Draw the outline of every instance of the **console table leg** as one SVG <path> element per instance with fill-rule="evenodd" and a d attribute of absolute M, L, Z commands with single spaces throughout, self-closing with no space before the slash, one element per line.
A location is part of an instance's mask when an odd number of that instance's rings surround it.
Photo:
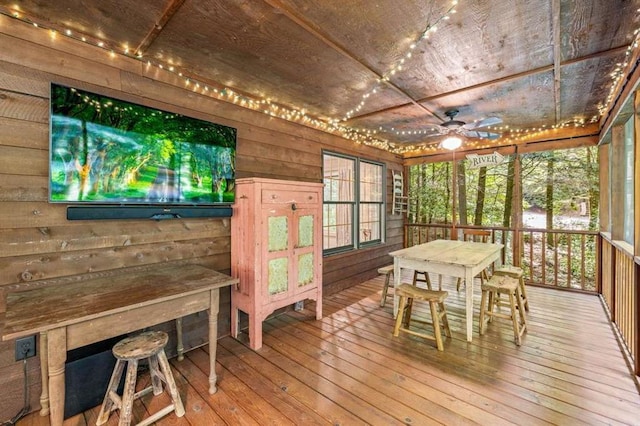
<path fill-rule="evenodd" d="M 177 357 L 178 361 L 182 361 L 184 358 L 183 332 L 182 321 L 182 317 L 175 319 L 176 323 L 177 345 Z"/>
<path fill-rule="evenodd" d="M 66 345 L 66 328 L 59 328 L 50 330 L 47 337 L 48 343 L 48 361 L 49 383 L 50 407 L 50 420 L 51 426 L 62 426 L 64 415 L 65 387 L 65 377 Z"/>
<path fill-rule="evenodd" d="M 213 394 L 217 392 L 216 381 L 217 383 L 217 376 L 215 371 L 217 344 L 218 312 L 219 312 L 219 289 L 213 289 L 210 293 L 210 308 L 208 309 L 209 319 L 208 318 L 209 326 L 209 352 L 210 364 L 209 387 L 209 393 Z"/>
<path fill-rule="evenodd" d="M 40 415 L 46 417 L 49 413 L 49 396 L 48 363 L 47 332 L 41 332 L 39 338 L 40 357 L 41 377 L 41 391 L 40 402 L 41 406 Z"/>

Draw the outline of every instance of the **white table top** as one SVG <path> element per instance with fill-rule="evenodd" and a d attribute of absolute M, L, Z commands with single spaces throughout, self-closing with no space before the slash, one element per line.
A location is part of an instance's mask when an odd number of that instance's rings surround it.
<path fill-rule="evenodd" d="M 474 242 L 469 242 L 454 240 L 447 240 L 441 239 L 388 253 L 394 257 L 399 257 L 405 259 L 434 262 L 445 264 L 456 265 L 468 267 L 472 267 L 480 263 L 489 256 L 502 249 L 503 245 L 501 244 Z"/>

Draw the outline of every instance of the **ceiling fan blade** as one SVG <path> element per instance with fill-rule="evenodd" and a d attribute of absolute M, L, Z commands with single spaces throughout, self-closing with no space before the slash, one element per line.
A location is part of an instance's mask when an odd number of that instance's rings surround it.
<path fill-rule="evenodd" d="M 427 136 L 438 136 L 446 134 L 449 132 L 449 129 L 439 124 L 429 124 L 427 128 L 425 129 L 426 135 Z"/>
<path fill-rule="evenodd" d="M 488 132 L 474 131 L 465 131 L 464 134 L 466 137 L 475 138 L 494 140 L 498 139 L 501 135 L 497 133 Z"/>
<path fill-rule="evenodd" d="M 487 118 L 474 122 L 466 124 L 463 127 L 468 130 L 470 130 L 484 127 L 496 125 L 502 123 L 502 119 L 498 117 L 487 117 Z"/>

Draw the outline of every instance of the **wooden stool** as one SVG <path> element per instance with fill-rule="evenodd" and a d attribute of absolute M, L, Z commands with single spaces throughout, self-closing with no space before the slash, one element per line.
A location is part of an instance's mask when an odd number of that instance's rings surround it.
<path fill-rule="evenodd" d="M 407 284 L 402 284 L 395 290 L 396 294 L 399 298 L 399 308 L 394 330 L 393 335 L 397 337 L 400 331 L 432 340 L 435 340 L 439 351 L 443 351 L 443 341 L 441 333 L 441 327 L 443 327 L 447 337 L 451 337 L 451 334 L 446 314 L 446 309 L 444 304 L 444 300 L 448 294 L 446 291 L 436 291 L 419 288 L 415 286 Z M 432 323 L 414 319 L 414 322 L 426 324 L 432 324 L 434 329 L 434 336 L 411 330 L 410 327 L 413 300 L 425 301 L 429 303 L 432 319 Z M 401 325 L 404 321 L 404 326 Z"/>
<path fill-rule="evenodd" d="M 512 320 L 515 339 L 515 343 L 520 347 L 522 336 L 526 330 L 526 320 L 519 288 L 519 281 L 512 277 L 504 275 L 494 275 L 486 283 L 482 284 L 482 292 L 480 308 L 479 327 L 480 335 L 484 334 L 487 323 L 492 321 L 493 317 L 498 317 Z M 494 311 L 495 306 L 508 306 L 510 311 L 509 314 Z M 501 293 L 507 294 L 509 298 L 509 302 L 495 301 Z M 488 316 L 485 320 L 485 315 Z"/>
<path fill-rule="evenodd" d="M 526 311 L 529 311 L 528 297 L 527 296 L 523 273 L 523 269 L 519 267 L 515 266 L 511 266 L 507 265 L 494 270 L 494 275 L 500 275 L 509 276 L 518 279 L 520 287 L 520 292 L 523 304 Z"/>
<path fill-rule="evenodd" d="M 385 306 L 389 285 L 394 286 L 390 281 L 393 276 L 394 269 L 394 265 L 387 265 L 389 266 L 382 267 L 378 269 L 378 273 L 385 276 L 385 282 L 383 287 L 381 299 L 380 304 L 381 308 Z"/>
<path fill-rule="evenodd" d="M 168 335 L 161 331 L 148 331 L 135 336 L 123 339 L 114 346 L 112 351 L 117 361 L 96 422 L 98 426 L 104 424 L 109 418 L 111 411 L 120 410 L 119 426 L 128 426 L 131 422 L 133 404 L 134 400 L 153 391 L 154 395 L 162 394 L 162 382 L 164 381 L 171 396 L 172 404 L 166 407 L 136 425 L 138 426 L 149 425 L 174 410 L 177 417 L 182 417 L 185 413 L 164 349 L 168 340 Z M 144 358 L 148 359 L 149 368 L 152 385 L 139 392 L 135 392 L 138 362 Z M 122 398 L 116 393 L 124 370 L 125 363 L 128 363 L 124 388 Z"/>

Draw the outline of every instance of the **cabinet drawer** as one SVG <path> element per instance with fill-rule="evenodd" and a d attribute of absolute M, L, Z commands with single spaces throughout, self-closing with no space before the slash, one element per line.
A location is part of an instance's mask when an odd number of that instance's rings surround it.
<path fill-rule="evenodd" d="M 309 191 L 289 191 L 291 190 L 284 191 L 268 189 L 264 189 L 262 192 L 262 203 L 279 204 L 297 203 L 304 204 L 313 204 L 318 203 L 318 193 Z"/>

